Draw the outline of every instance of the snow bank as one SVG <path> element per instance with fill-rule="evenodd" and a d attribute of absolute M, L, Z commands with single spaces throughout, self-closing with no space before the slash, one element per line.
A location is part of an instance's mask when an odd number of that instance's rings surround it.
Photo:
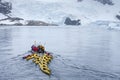
<path fill-rule="evenodd" d="M 114 5 L 104 5 L 96 1 L 92 0 L 84 0 L 80 2 L 77 2 L 77 0 L 71 0 L 67 1 L 61 0 L 6 0 L 13 3 L 13 7 L 12 14 L 13 16 L 17 16 L 23 18 L 27 20 L 40 20 L 51 23 L 63 24 L 64 21 L 66 17 L 70 17 L 74 19 L 81 19 L 81 23 L 84 24 L 86 24 L 94 21 L 101 20 L 117 21 L 116 17 L 115 17 L 116 15 L 119 11 L 119 6 L 120 2 L 119 0 L 115 0 L 113 1 Z"/>

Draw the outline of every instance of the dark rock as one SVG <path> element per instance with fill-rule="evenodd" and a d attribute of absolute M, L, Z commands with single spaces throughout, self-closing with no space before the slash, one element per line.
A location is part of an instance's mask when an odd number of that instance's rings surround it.
<path fill-rule="evenodd" d="M 0 26 L 6 26 L 6 24 L 0 24 Z"/>
<path fill-rule="evenodd" d="M 8 14 L 11 13 L 12 7 L 12 3 L 8 2 L 3 2 L 0 0 L 0 13 L 4 14 Z"/>
<path fill-rule="evenodd" d="M 116 18 L 120 20 L 120 15 L 116 15 Z"/>
<path fill-rule="evenodd" d="M 2 19 L 1 18 L 0 23 L 1 21 L 0 26 L 59 26 L 56 24 L 52 24 L 41 21 L 37 20 L 39 21 L 35 20 L 24 20 L 21 18 L 16 17 L 10 18 L 12 17 L 8 18 Z M 12 24 L 2 23 L 2 21 L 5 21 L 8 20 L 11 22 L 15 22 Z M 23 24 L 19 21 L 22 20 L 25 22 Z"/>
<path fill-rule="evenodd" d="M 0 21 L 9 20 L 12 22 L 16 21 L 25 20 L 23 18 L 15 17 L 9 17 L 7 18 L 1 19 Z"/>
<path fill-rule="evenodd" d="M 77 20 L 71 20 L 68 16 L 65 20 L 64 24 L 69 25 L 80 25 L 81 24 L 79 19 Z"/>
<path fill-rule="evenodd" d="M 97 1 L 105 5 L 107 4 L 109 5 L 113 5 L 115 4 L 111 1 L 113 0 L 94 0 Z"/>
<path fill-rule="evenodd" d="M 23 18 L 15 17 L 10 17 L 9 20 L 10 18 L 11 22 L 15 21 L 24 20 Z"/>
<path fill-rule="evenodd" d="M 82 2 L 84 0 L 77 0 L 78 2 Z"/>
<path fill-rule="evenodd" d="M 29 20 L 28 20 L 26 24 L 26 26 L 54 26 L 52 25 L 57 26 L 56 24 L 51 24 L 41 21 Z"/>
<path fill-rule="evenodd" d="M 68 17 L 67 17 L 64 23 L 67 25 L 71 24 L 71 19 Z"/>
<path fill-rule="evenodd" d="M 21 23 L 16 23 L 12 25 L 19 26 L 23 26 L 23 24 Z"/>
<path fill-rule="evenodd" d="M 28 20 L 26 24 L 28 26 L 38 26 L 43 24 L 45 24 L 39 21 L 29 20 Z"/>

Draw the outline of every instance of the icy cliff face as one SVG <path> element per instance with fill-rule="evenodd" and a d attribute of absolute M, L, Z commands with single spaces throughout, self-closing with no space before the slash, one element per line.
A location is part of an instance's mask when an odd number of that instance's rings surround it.
<path fill-rule="evenodd" d="M 117 21 L 118 19 L 116 17 L 117 13 L 119 15 L 120 0 L 113 0 L 115 1 L 109 0 L 71 0 L 67 1 L 61 0 L 4 0 L 12 3 L 12 11 L 11 15 L 15 17 L 19 17 L 24 19 L 27 20 L 40 20 L 51 23 L 63 24 L 64 21 L 66 17 L 71 17 L 73 19 L 81 19 L 81 23 L 84 24 L 92 22 L 99 20 L 112 21 Z"/>

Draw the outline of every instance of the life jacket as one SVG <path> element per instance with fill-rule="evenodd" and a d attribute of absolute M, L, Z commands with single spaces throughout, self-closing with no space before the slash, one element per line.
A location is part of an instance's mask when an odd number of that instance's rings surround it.
<path fill-rule="evenodd" d="M 45 49 L 43 45 L 39 45 L 38 48 L 44 51 Z"/>
<path fill-rule="evenodd" d="M 45 51 L 45 49 L 43 45 L 39 45 L 38 48 L 39 49 L 38 52 L 40 53 L 44 53 Z"/>

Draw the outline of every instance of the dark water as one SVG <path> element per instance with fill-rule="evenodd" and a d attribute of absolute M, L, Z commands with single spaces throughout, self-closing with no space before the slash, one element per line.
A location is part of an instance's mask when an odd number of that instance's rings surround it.
<path fill-rule="evenodd" d="M 94 27 L 88 28 L 90 27 L 0 27 L 0 76 L 0 80 L 120 80 L 120 36 L 119 38 L 120 31 L 109 30 L 101 28 Z M 28 50 L 30 50 L 31 45 L 35 43 L 34 42 L 35 40 L 38 44 L 42 44 L 45 46 L 46 50 L 52 52 L 54 56 L 54 60 L 50 63 L 50 67 L 52 71 L 52 75 L 48 76 L 40 71 L 38 67 L 30 61 L 28 62 L 24 60 L 22 60 L 22 58 Z"/>

